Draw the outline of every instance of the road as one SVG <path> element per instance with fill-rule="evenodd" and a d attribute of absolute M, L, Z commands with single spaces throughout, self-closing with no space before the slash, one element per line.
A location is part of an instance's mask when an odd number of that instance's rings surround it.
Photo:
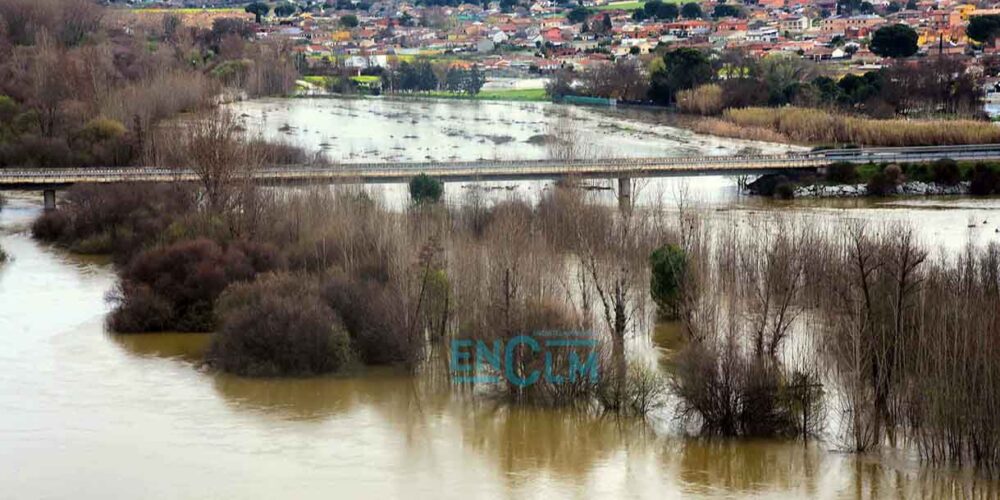
<path fill-rule="evenodd" d="M 857 163 L 926 162 L 947 158 L 958 160 L 1000 160 L 1000 143 L 964 146 L 942 146 L 895 148 L 836 149 L 813 152 L 772 155 L 583 159 L 567 160 L 485 160 L 458 162 L 358 163 L 323 165 L 294 165 L 256 169 L 251 175 L 262 182 L 391 182 L 406 181 L 421 172 L 445 181 L 503 180 L 573 176 L 589 178 L 620 178 L 699 175 L 756 175 L 792 170 L 808 170 L 820 168 L 836 161 Z M 196 181 L 199 177 L 193 170 L 180 168 L 140 167 L 98 168 L 56 168 L 0 169 L 0 189 L 48 189 L 80 183 L 170 182 Z"/>

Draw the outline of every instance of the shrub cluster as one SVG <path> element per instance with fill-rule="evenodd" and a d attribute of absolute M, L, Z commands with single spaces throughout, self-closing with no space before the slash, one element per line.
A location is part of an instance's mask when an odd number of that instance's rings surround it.
<path fill-rule="evenodd" d="M 111 297 L 116 306 L 108 320 L 110 326 L 114 331 L 128 333 L 168 330 L 195 332 L 212 331 L 217 325 L 214 309 L 215 300 L 230 283 L 252 279 L 258 273 L 273 270 L 277 264 L 276 250 L 267 245 L 237 241 L 225 248 L 208 239 L 195 239 L 151 249 L 138 254 L 122 271 L 121 284 Z"/>
<path fill-rule="evenodd" d="M 75 252 L 89 254 L 113 254 L 118 262 L 125 263 L 139 251 L 156 241 L 178 218 L 194 209 L 197 201 L 195 193 L 189 186 L 174 184 L 126 183 L 102 186 L 82 184 L 75 185 L 66 192 L 59 210 L 46 212 L 33 222 L 32 233 L 37 239 L 62 245 Z"/>
<path fill-rule="evenodd" d="M 206 356 L 207 363 L 216 369 L 245 376 L 310 376 L 338 371 L 350 362 L 352 356 L 348 337 L 338 317 L 320 298 L 315 279 L 307 276 L 288 274 L 267 274 L 252 283 L 241 283 L 230 286 L 220 298 L 217 308 L 221 326 L 212 339 Z"/>
<path fill-rule="evenodd" d="M 993 194 L 1000 194 L 1000 173 L 995 167 L 981 163 L 977 163 L 973 168 L 970 175 L 970 194 L 982 196 Z"/>
<path fill-rule="evenodd" d="M 897 165 L 888 165 L 882 170 L 872 175 L 867 184 L 867 193 L 874 196 L 885 196 L 896 192 L 897 186 L 904 181 L 901 167 Z"/>
<path fill-rule="evenodd" d="M 931 167 L 931 180 L 936 183 L 952 186 L 958 184 L 961 180 L 961 173 L 959 165 L 956 161 L 949 159 L 942 159 L 933 163 Z"/>
<path fill-rule="evenodd" d="M 831 182 L 841 184 L 852 184 L 858 181 L 857 169 L 855 164 L 847 162 L 837 162 L 827 166 L 826 179 Z"/>

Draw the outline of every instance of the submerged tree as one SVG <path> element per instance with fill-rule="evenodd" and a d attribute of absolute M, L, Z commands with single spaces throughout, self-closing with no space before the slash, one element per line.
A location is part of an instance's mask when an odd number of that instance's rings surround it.
<path fill-rule="evenodd" d="M 421 173 L 410 181 L 409 186 L 409 190 L 412 201 L 416 204 L 429 203 L 435 203 L 439 201 L 443 193 L 443 185 L 440 181 L 425 174 Z"/>
<path fill-rule="evenodd" d="M 657 248 L 650 256 L 651 275 L 650 280 L 650 292 L 659 309 L 661 314 L 669 318 L 678 318 L 678 306 L 686 263 L 686 254 L 678 245 L 669 244 Z"/>

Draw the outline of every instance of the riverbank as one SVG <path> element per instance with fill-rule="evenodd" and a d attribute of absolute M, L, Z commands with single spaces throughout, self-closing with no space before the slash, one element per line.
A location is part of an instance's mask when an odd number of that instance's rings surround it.
<path fill-rule="evenodd" d="M 794 187 L 793 198 L 846 198 L 871 196 L 867 184 L 847 184 L 831 185 L 813 184 Z M 966 181 L 952 186 L 918 181 L 906 182 L 896 186 L 892 192 L 883 194 L 918 196 L 925 195 L 929 196 L 966 195 L 970 194 L 969 187 L 971 183 Z"/>
<path fill-rule="evenodd" d="M 822 174 L 791 172 L 762 176 L 745 186 L 749 194 L 787 198 L 883 197 L 897 195 L 970 195 L 981 196 L 1000 195 L 1000 163 L 990 162 L 960 162 L 944 159 L 932 163 L 908 164 L 867 164 L 835 163 L 825 168 Z"/>

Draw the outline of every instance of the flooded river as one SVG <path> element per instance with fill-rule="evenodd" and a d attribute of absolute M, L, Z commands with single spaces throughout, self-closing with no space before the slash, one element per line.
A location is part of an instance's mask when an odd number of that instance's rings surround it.
<path fill-rule="evenodd" d="M 339 162 L 418 161 L 442 161 L 488 159 L 540 159 L 552 157 L 632 157 L 726 155 L 742 152 L 776 153 L 795 148 L 779 144 L 716 138 L 669 126 L 668 115 L 643 109 L 621 110 L 540 103 L 484 102 L 452 100 L 373 98 L 314 98 L 262 99 L 231 104 L 228 108 L 244 119 L 249 129 L 270 139 L 288 142 L 313 151 L 321 151 L 328 159 Z"/>
<path fill-rule="evenodd" d="M 0 213 L 0 244 L 13 259 L 0 267 L 0 493 L 9 498 L 277 498 L 655 498 L 756 496 L 774 498 L 991 497 L 1000 493 L 996 483 L 974 479 L 968 472 L 919 467 L 911 457 L 884 454 L 878 458 L 839 453 L 831 443 L 771 441 L 712 441 L 684 437 L 665 413 L 652 416 L 649 421 L 623 420 L 563 410 L 512 408 L 462 394 L 430 375 L 413 377 L 390 369 L 374 369 L 347 377 L 281 380 L 244 379 L 207 372 L 198 366 L 207 336 L 187 334 L 114 335 L 105 331 L 106 295 L 116 282 L 109 263 L 75 256 L 32 241 L 26 229 L 41 212 L 39 194 L 14 194 Z M 999 237 L 994 231 L 1000 221 L 1000 200 L 953 199 L 898 201 L 887 205 L 854 201 L 779 204 L 737 197 L 732 179 L 702 178 L 692 181 L 660 180 L 642 196 L 699 199 L 709 210 L 756 214 L 798 213 L 805 217 L 912 221 L 927 239 L 957 249 L 970 237 L 978 245 Z M 545 183 L 519 183 L 509 190 L 529 197 L 547 188 Z M 650 335 L 648 350 L 661 354 L 669 347 L 669 335 Z M 448 198 L 457 202 L 470 187 L 448 185 Z M 402 186 L 379 186 L 388 198 L 400 197 Z"/>

